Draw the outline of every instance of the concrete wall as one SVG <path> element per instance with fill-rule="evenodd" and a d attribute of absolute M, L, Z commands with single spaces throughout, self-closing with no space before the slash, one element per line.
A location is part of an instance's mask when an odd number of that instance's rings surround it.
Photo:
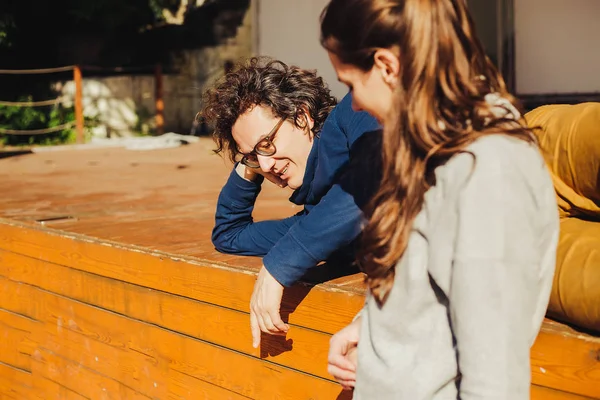
<path fill-rule="evenodd" d="M 600 92 L 600 0 L 515 0 L 516 89 L 518 94 L 535 94 L 585 92 Z"/>
<path fill-rule="evenodd" d="M 320 45 L 319 40 L 320 31 L 319 16 L 329 0 L 305 0 L 301 1 L 287 0 L 254 0 L 257 24 L 256 31 L 255 48 L 257 54 L 268 55 L 305 68 L 317 69 L 319 74 L 324 77 L 335 95 L 340 98 L 348 92 L 345 85 L 339 83 L 325 51 Z M 478 32 L 491 58 L 496 61 L 498 51 L 497 40 L 498 28 L 496 15 L 501 0 L 469 0 L 469 5 L 477 22 Z"/>
<path fill-rule="evenodd" d="M 328 0 L 253 0 L 257 17 L 257 34 L 255 49 L 257 54 L 272 56 L 287 63 L 310 69 L 316 69 L 319 75 L 323 77 L 336 97 L 341 98 L 347 93 L 347 88 L 337 81 L 337 77 L 330 63 L 326 52 L 320 45 L 319 40 L 320 30 L 319 17 Z"/>

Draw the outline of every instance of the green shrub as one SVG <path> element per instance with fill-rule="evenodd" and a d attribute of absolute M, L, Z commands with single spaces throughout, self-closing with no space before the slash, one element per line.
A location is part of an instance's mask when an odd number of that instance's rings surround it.
<path fill-rule="evenodd" d="M 0 105 L 0 128 L 14 130 L 35 130 L 52 128 L 75 120 L 75 116 L 74 107 L 65 107 L 60 104 L 53 106 L 33 107 L 11 106 Z M 21 145 L 50 145 L 74 143 L 76 139 L 76 131 L 74 125 L 69 128 L 55 132 L 44 134 L 24 135 L 0 134 L 0 144 L 18 146 Z M 31 98 L 22 98 L 18 101 L 31 101 Z M 94 120 L 93 118 L 85 118 L 90 122 Z"/>

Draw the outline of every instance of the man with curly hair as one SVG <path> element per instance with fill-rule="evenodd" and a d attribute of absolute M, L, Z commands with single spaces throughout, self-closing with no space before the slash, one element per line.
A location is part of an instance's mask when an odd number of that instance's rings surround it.
<path fill-rule="evenodd" d="M 313 72 L 270 59 L 253 58 L 227 74 L 207 92 L 204 115 L 215 127 L 214 136 L 218 153 L 225 151 L 236 165 L 219 196 L 212 239 L 217 250 L 231 254 L 265 256 L 255 285 L 250 306 L 253 346 L 258 347 L 261 331 L 272 334 L 285 334 L 289 328 L 282 320 L 279 312 L 284 286 L 290 286 L 321 261 L 354 260 L 352 244 L 360 233 L 362 218 L 360 207 L 366 200 L 365 188 L 349 189 L 357 184 L 348 170 L 353 146 L 366 132 L 380 130 L 377 121 L 367 113 L 353 111 L 351 94 L 346 95 L 338 105 L 323 80 Z M 289 201 L 305 207 L 302 211 L 291 217 L 279 220 L 253 222 L 252 210 L 265 178 L 280 186 L 295 189 Z"/>

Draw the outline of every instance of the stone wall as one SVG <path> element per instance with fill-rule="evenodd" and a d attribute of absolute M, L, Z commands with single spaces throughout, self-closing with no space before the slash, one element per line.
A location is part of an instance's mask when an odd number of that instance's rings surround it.
<path fill-rule="evenodd" d="M 191 132 L 195 115 L 201 110 L 203 93 L 214 80 L 222 76 L 226 60 L 235 62 L 253 55 L 253 12 L 250 6 L 235 36 L 224 40 L 222 44 L 196 49 L 183 50 L 174 55 L 173 69 L 178 73 L 164 73 L 163 78 L 163 90 L 165 125 L 165 132 L 172 132 L 187 134 Z M 113 136 L 129 136 L 142 131 L 152 132 L 154 127 L 155 101 L 155 79 L 153 75 L 130 75 L 103 77 L 90 77 L 83 69 L 83 99 L 85 115 L 97 118 L 98 124 L 93 130 L 93 134 L 100 137 Z M 75 91 L 74 81 L 64 81 L 55 83 L 56 90 L 69 98 L 73 98 Z M 66 102 L 67 107 L 73 103 Z"/>
<path fill-rule="evenodd" d="M 184 52 L 178 64 L 180 68 L 180 73 L 176 75 L 164 75 L 164 90 L 166 129 L 181 133 L 190 133 L 192 122 L 197 112 L 201 110 L 203 93 L 211 84 L 223 74 L 225 62 L 230 61 L 236 62 L 249 57 L 253 55 L 253 20 L 252 9 L 249 8 L 242 23 L 235 37 L 228 39 L 222 44 Z"/>

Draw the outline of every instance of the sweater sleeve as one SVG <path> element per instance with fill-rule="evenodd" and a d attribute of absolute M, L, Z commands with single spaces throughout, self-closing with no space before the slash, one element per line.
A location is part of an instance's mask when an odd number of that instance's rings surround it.
<path fill-rule="evenodd" d="M 263 260 L 264 265 L 274 278 L 284 286 L 289 286 L 297 281 L 312 267 L 325 260 L 335 251 L 350 244 L 358 235 L 361 229 L 362 212 L 355 202 L 353 196 L 343 189 L 341 185 L 336 183 L 310 213 L 297 221 L 290 229 L 268 253 Z"/>
<path fill-rule="evenodd" d="M 540 233 L 535 225 L 545 217 L 537 210 L 535 193 L 540 186 L 526 177 L 531 175 L 499 159 L 492 151 L 477 155 L 472 172 L 467 179 L 457 199 L 457 227 L 449 297 L 451 323 L 456 341 L 459 370 L 462 376 L 459 397 L 464 400 L 486 399 L 529 399 L 529 357 L 532 322 L 538 291 L 539 267 L 540 261 L 538 240 Z"/>
<path fill-rule="evenodd" d="M 277 241 L 287 233 L 291 226 L 299 220 L 303 212 L 285 219 L 254 222 L 252 217 L 255 201 L 261 190 L 262 176 L 255 182 L 247 181 L 238 175 L 234 168 L 219 195 L 215 216 L 215 225 L 212 232 L 212 241 L 216 249 L 221 252 L 240 255 L 263 256 L 272 248 Z"/>

